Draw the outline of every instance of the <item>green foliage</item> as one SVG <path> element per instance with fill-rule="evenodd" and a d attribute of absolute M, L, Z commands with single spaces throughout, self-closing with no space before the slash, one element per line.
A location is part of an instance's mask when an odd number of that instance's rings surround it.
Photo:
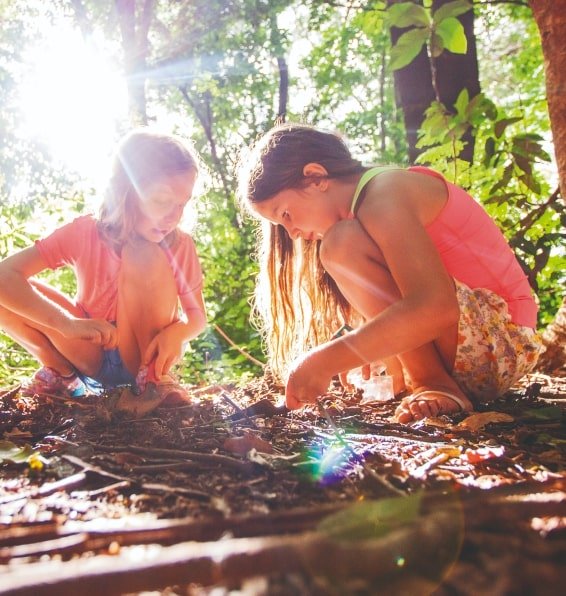
<path fill-rule="evenodd" d="M 559 253 L 565 237 L 560 232 L 566 222 L 566 210 L 545 179 L 542 167 L 552 160 L 543 146 L 543 137 L 539 134 L 524 132 L 525 120 L 523 116 L 507 116 L 482 94 L 469 100 L 465 89 L 458 98 L 453 111 L 435 101 L 428 111 L 419 136 L 419 146 L 429 148 L 419 156 L 419 162 L 429 164 L 455 182 L 469 189 L 472 194 L 481 201 L 506 235 L 541 302 L 541 323 L 547 323 L 558 307 L 562 297 L 549 290 L 564 281 L 566 259 Z M 458 156 L 463 146 L 462 135 L 470 128 L 474 131 L 477 155 L 473 165 L 459 160 Z"/>
<path fill-rule="evenodd" d="M 223 196 L 212 191 L 199 206 L 199 222 L 194 232 L 205 277 L 204 291 L 210 325 L 205 334 L 192 342 L 193 351 L 185 356 L 183 365 L 189 378 L 217 380 L 229 377 L 234 372 L 258 371 L 258 366 L 228 343 L 214 327 L 218 326 L 237 346 L 257 359 L 262 359 L 261 340 L 258 333 L 249 326 L 249 303 L 255 283 L 256 267 L 252 257 L 254 250 L 254 236 L 252 228 L 235 218 L 234 212 L 223 207 Z"/>
<path fill-rule="evenodd" d="M 470 191 L 485 207 L 506 235 L 540 300 L 540 326 L 549 324 L 561 301 L 561 294 L 552 292 L 552 288 L 563 287 L 566 259 L 563 249 L 566 214 L 557 194 L 548 182 L 548 164 L 551 160 L 543 134 L 549 131 L 546 116 L 540 109 L 540 97 L 544 96 L 543 81 L 528 75 L 524 65 L 542 74 L 542 57 L 539 44 L 535 43 L 538 33 L 532 20 L 518 18 L 506 8 L 497 9 L 487 6 L 480 14 L 482 25 L 489 24 L 491 18 L 501 31 L 501 22 L 495 22 L 494 13 L 509 26 L 510 32 L 505 37 L 506 43 L 516 47 L 517 58 L 503 62 L 517 66 L 509 74 L 522 91 L 518 95 L 516 87 L 505 95 L 495 86 L 491 86 L 495 98 L 489 99 L 483 92 L 471 99 L 466 89 L 462 90 L 453 106 L 446 106 L 435 100 L 427 110 L 420 132 L 417 147 L 424 149 L 418 161 L 430 165 Z M 448 33 L 455 35 L 449 43 L 458 45 L 458 27 L 450 20 L 470 9 L 469 2 L 449 2 L 436 11 L 436 34 L 442 32 L 442 48 L 447 48 Z M 423 20 L 415 16 L 421 12 L 410 10 L 403 2 L 392 14 L 392 20 L 423 28 Z M 473 165 L 458 158 L 464 146 L 463 136 L 471 130 L 476 142 L 476 156 Z M 499 69 L 499 61 L 485 55 L 484 63 Z M 502 43 L 501 50 L 508 57 L 510 48 Z M 435 57 L 433 33 L 431 40 L 431 54 Z M 536 109 L 524 110 L 526 103 Z M 531 39 L 533 43 L 526 43 L 524 36 Z M 518 27 L 510 26 L 512 20 Z"/>
<path fill-rule="evenodd" d="M 146 76 L 149 121 L 164 113 L 178 131 L 191 137 L 211 172 L 209 193 L 197 203 L 199 220 L 194 232 L 205 275 L 204 290 L 211 324 L 186 353 L 181 370 L 187 381 L 219 380 L 260 370 L 222 337 L 215 325 L 243 349 L 262 361 L 261 339 L 248 320 L 256 272 L 254 226 L 239 213 L 234 199 L 236 162 L 241 148 L 273 124 L 278 114 L 280 87 L 279 59 L 289 67 L 289 98 L 286 118 L 323 125 L 344 132 L 358 157 L 366 163 L 407 163 L 407 151 L 402 114 L 396 105 L 393 70 L 404 67 L 426 46 L 433 65 L 440 52 L 465 53 L 466 41 L 459 18 L 473 7 L 468 0 L 451 1 L 433 11 L 430 3 L 407 2 L 333 3 L 316 0 L 306 2 L 197 0 L 155 4 L 149 31 Z M 452 107 L 435 102 L 428 109 L 419 137 L 419 147 L 425 150 L 421 159 L 465 187 L 483 203 L 510 240 L 541 300 L 540 325 L 548 323 L 560 303 L 566 265 L 562 245 L 566 216 L 555 192 L 554 169 L 550 164 L 549 122 L 544 99 L 544 72 L 538 32 L 529 10 L 513 6 L 474 3 L 476 35 L 484 92 L 472 98 L 464 88 Z M 25 66 L 23 56 L 27 45 L 38 36 L 36 15 L 40 11 L 70 14 L 77 3 L 39 3 L 16 0 L 0 3 L 0 104 L 0 258 L 29 245 L 37 236 L 84 210 L 87 188 L 75 193 L 79 176 L 53 164 L 46 146 L 17 137 L 16 130 L 20 114 L 16 88 Z M 121 33 L 111 4 L 85 0 L 82 21 L 75 17 L 84 30 L 108 39 L 108 51 L 122 66 Z M 0 378 L 11 383 L 31 371 L 37 364 L 8 338 L 0 334 Z M 75 280 L 68 269 L 45 274 L 45 278 L 72 295 Z M 460 159 L 464 135 L 471 131 L 476 138 L 474 166 Z M 392 26 L 404 30 L 393 48 L 390 36 Z M 296 40 L 302 40 L 302 52 L 294 54 Z"/>
<path fill-rule="evenodd" d="M 463 25 L 456 17 L 472 9 L 472 4 L 466 0 L 455 0 L 444 5 L 434 12 L 420 5 L 409 2 L 395 3 L 388 7 L 386 21 L 388 27 L 411 28 L 400 35 L 390 54 L 390 67 L 394 70 L 400 69 L 412 62 L 427 43 L 431 57 L 436 58 L 445 50 L 459 54 L 465 54 L 467 50 L 467 41 Z"/>
<path fill-rule="evenodd" d="M 318 39 L 302 62 L 304 70 L 303 81 L 297 81 L 297 86 L 305 88 L 305 95 L 310 98 L 303 110 L 301 118 L 308 122 L 321 124 L 344 133 L 354 150 L 363 162 L 398 163 L 406 162 L 406 146 L 401 113 L 396 109 L 392 76 L 387 66 L 387 56 L 390 44 L 388 32 L 383 26 L 383 14 L 379 11 L 362 11 L 347 14 L 340 18 L 334 13 L 321 14 L 320 10 L 314 10 L 309 19 L 317 27 Z M 364 35 L 358 34 L 360 28 Z"/>

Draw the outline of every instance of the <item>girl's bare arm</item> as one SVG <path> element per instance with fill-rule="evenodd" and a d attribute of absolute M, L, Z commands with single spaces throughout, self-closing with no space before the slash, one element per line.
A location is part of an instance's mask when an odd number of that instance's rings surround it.
<path fill-rule="evenodd" d="M 39 251 L 34 245 L 11 256 L 0 262 L 0 304 L 14 313 L 30 321 L 59 333 L 68 338 L 84 339 L 98 343 L 108 348 L 116 347 L 117 335 L 115 328 L 109 323 L 103 320 L 95 319 L 86 319 L 75 316 L 36 290 L 30 282 L 30 278 L 48 268 Z"/>

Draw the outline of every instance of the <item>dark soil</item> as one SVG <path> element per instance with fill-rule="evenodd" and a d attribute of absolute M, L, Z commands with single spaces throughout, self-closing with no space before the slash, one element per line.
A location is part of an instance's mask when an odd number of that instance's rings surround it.
<path fill-rule="evenodd" d="M 0 390 L 0 594 L 128 594 L 153 590 L 163 594 L 557 594 L 566 578 L 565 427 L 566 379 L 534 373 L 502 399 L 475 412 L 403 425 L 391 422 L 395 402 L 360 405 L 360 395 L 349 394 L 337 387 L 321 406 L 290 413 L 282 406 L 282 390 L 263 378 L 244 386 L 189 387 L 192 405 L 160 408 L 139 420 L 114 411 L 117 394 L 73 400 L 46 396 L 24 397 L 18 388 Z"/>

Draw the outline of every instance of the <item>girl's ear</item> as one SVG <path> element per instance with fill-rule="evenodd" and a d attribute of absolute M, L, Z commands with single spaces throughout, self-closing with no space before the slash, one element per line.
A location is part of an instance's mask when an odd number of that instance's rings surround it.
<path fill-rule="evenodd" d="M 304 177 L 310 179 L 310 182 L 317 185 L 321 190 L 325 190 L 327 186 L 328 182 L 328 172 L 325 167 L 318 163 L 314 162 L 310 162 L 304 166 L 303 171 Z"/>

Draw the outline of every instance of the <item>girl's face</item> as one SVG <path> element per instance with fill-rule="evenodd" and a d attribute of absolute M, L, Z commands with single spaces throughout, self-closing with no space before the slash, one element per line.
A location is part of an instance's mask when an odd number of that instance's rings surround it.
<path fill-rule="evenodd" d="M 169 234 L 175 230 L 180 221 L 184 209 L 191 197 L 196 180 L 196 171 L 192 171 L 174 175 L 163 179 L 144 190 L 140 197 L 139 205 L 135 228 L 135 232 L 143 238 L 151 242 L 159 243 Z"/>
<path fill-rule="evenodd" d="M 269 199 L 252 204 L 252 209 L 258 214 L 272 223 L 282 225 L 292 239 L 302 238 L 306 240 L 317 240 L 322 238 L 329 228 L 337 222 L 339 218 L 333 212 L 324 196 L 313 183 L 302 189 L 288 189 L 281 191 Z"/>

